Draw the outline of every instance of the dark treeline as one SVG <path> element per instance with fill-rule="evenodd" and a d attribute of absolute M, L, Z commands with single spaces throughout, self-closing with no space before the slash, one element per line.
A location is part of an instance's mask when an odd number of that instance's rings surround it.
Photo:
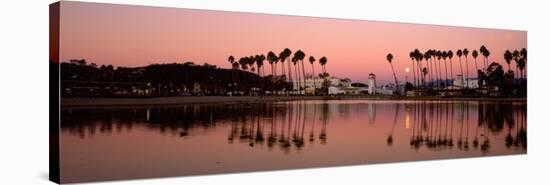
<path fill-rule="evenodd" d="M 274 81 L 269 77 L 262 77 L 254 73 L 241 70 L 227 69 L 218 68 L 217 66 L 208 64 L 198 65 L 191 62 L 166 64 L 154 64 L 143 67 L 119 67 L 115 68 L 110 65 L 104 65 L 98 66 L 93 63 L 88 64 L 84 59 L 61 63 L 62 96 L 69 96 L 154 96 L 208 95 L 239 95 L 260 94 L 259 89 L 264 89 L 275 90 L 285 88 L 291 85 L 283 81 Z"/>
<path fill-rule="evenodd" d="M 512 51 L 506 50 L 501 61 L 505 61 L 507 65 L 506 69 L 496 61 L 490 62 L 491 51 L 483 44 L 479 49 L 479 51 L 474 49 L 471 54 L 468 48 L 459 49 L 454 52 L 451 50 L 444 50 L 430 49 L 424 52 L 414 48 L 409 54 L 412 64 L 412 82 L 406 82 L 405 91 L 413 91 L 419 93 L 426 93 L 432 95 L 439 93 L 440 95 L 467 96 L 490 96 L 525 97 L 527 92 L 527 81 L 525 73 L 527 62 L 527 48 L 516 49 Z M 393 56 L 390 52 L 386 57 L 393 72 Z M 470 82 L 473 80 L 477 80 L 476 88 Z M 475 69 L 475 74 L 469 74 L 470 69 Z M 515 69 L 511 66 L 511 61 L 515 61 Z M 478 56 L 483 57 L 478 65 Z M 394 77 L 396 84 L 398 80 L 394 73 Z M 453 61 L 455 54 L 458 59 Z M 456 79 L 459 85 L 454 84 Z"/>

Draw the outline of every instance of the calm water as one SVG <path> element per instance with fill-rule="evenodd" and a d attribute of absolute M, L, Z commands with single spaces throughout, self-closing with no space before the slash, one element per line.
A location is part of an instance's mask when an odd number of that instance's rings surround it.
<path fill-rule="evenodd" d="M 508 102 L 448 101 L 388 101 L 356 100 L 330 100 L 326 101 L 299 101 L 251 104 L 226 104 L 104 109 L 62 109 L 61 142 L 61 182 L 93 181 L 236 172 L 376 163 L 514 154 L 527 153 L 526 114 L 527 110 L 525 101 Z"/>

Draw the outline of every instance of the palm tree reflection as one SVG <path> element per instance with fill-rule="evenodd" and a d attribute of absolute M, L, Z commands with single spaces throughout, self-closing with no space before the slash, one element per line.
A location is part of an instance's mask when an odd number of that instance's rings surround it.
<path fill-rule="evenodd" d="M 384 138 L 371 138 L 375 141 L 385 140 L 385 145 L 394 147 L 406 137 L 410 137 L 410 147 L 414 150 L 425 148 L 431 151 L 451 150 L 456 145 L 456 149 L 479 151 L 483 154 L 490 153 L 491 145 L 503 143 L 506 148 L 515 149 L 527 149 L 526 102 L 484 102 L 468 101 L 464 102 L 438 101 L 416 101 L 404 103 L 386 103 L 368 102 L 364 104 L 348 105 L 332 104 L 321 101 L 294 101 L 290 102 L 208 105 L 190 105 L 167 107 L 155 107 L 128 109 L 62 109 L 61 131 L 81 138 L 92 137 L 97 134 L 117 134 L 131 131 L 135 123 L 164 135 L 171 135 L 185 139 L 206 133 L 220 126 L 227 129 L 227 143 L 262 149 L 265 145 L 269 150 L 277 149 L 287 152 L 294 150 L 301 150 L 316 144 L 328 144 L 328 125 L 331 121 L 331 114 L 338 114 L 334 119 L 346 119 L 354 116 L 354 111 L 360 114 L 367 113 L 365 120 L 368 129 L 380 129 L 372 125 L 384 118 L 376 121 L 375 116 L 388 117 L 394 121 L 391 126 L 385 127 L 390 133 Z M 398 120 L 405 120 L 412 133 L 400 132 L 396 129 Z M 335 137 L 344 138 L 349 136 L 345 133 L 335 132 Z"/>
<path fill-rule="evenodd" d="M 483 155 L 490 152 L 491 144 L 491 135 L 497 135 L 502 132 L 505 122 L 508 130 L 504 143 L 507 148 L 513 147 L 526 149 L 527 145 L 526 136 L 526 122 L 524 118 L 526 114 L 526 106 L 525 102 L 480 102 L 464 101 L 466 102 L 452 103 L 447 102 L 443 103 L 425 103 L 427 102 L 417 103 L 406 107 L 406 112 L 413 112 L 413 123 L 412 136 L 409 143 L 414 150 L 418 150 L 424 146 L 430 150 L 437 151 L 453 148 L 453 139 L 457 139 L 457 149 L 466 151 L 470 149 L 470 137 L 473 137 L 472 145 L 474 149 L 479 149 Z M 477 122 L 473 121 L 470 117 L 472 107 L 477 110 Z M 453 125 L 456 123 L 460 124 L 456 138 L 453 137 Z M 473 124 L 475 131 L 473 136 L 470 135 L 470 124 Z M 458 116 L 455 120 L 454 113 L 458 112 Z M 512 134 L 515 129 L 515 135 Z M 482 141 L 478 140 L 480 136 Z"/>

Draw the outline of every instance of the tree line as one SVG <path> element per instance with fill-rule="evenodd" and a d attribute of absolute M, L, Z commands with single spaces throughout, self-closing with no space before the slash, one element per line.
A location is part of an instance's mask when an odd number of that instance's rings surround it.
<path fill-rule="evenodd" d="M 453 85 L 454 75 L 460 75 L 461 84 L 467 84 L 460 87 L 467 89 L 470 87 L 470 82 L 469 66 L 475 67 L 477 74 L 472 74 L 478 78 L 479 87 L 491 85 L 500 87 L 504 91 L 515 91 L 516 95 L 520 91 L 526 91 L 526 78 L 524 72 L 527 61 L 527 52 L 526 48 L 517 49 L 513 51 L 507 50 L 503 53 L 503 58 L 508 66 L 508 70 L 504 71 L 499 63 L 495 62 L 489 63 L 491 54 L 490 50 L 483 44 L 478 50 L 473 50 L 471 56 L 473 59 L 473 63 L 469 62 L 470 53 L 469 48 L 459 49 L 454 52 L 450 50 L 447 51 L 443 50 L 429 49 L 425 52 L 415 49 L 409 53 L 409 58 L 411 59 L 413 76 L 412 89 L 419 88 L 444 89 Z M 390 64 L 395 83 L 399 84 L 393 68 L 393 55 L 390 53 L 386 55 L 386 59 Z M 453 58 L 455 54 L 458 58 L 459 72 L 453 74 Z M 478 65 L 477 59 L 479 55 L 483 56 L 482 67 Z M 515 71 L 511 67 L 511 61 L 515 61 Z M 513 86 L 515 87 L 508 87 L 505 85 Z M 512 90 L 505 88 L 515 88 Z"/>

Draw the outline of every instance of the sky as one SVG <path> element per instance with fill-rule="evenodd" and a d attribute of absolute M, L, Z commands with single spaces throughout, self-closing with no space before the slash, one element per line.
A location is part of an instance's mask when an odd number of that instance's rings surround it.
<path fill-rule="evenodd" d="M 328 73 L 339 78 L 349 78 L 355 82 L 366 82 L 370 72 L 376 74 L 378 82 L 384 83 L 393 82 L 392 70 L 385 56 L 390 52 L 394 57 L 393 65 L 399 81 L 404 81 L 406 77 L 412 79 L 412 72 L 406 73 L 405 68 L 412 68 L 412 63 L 409 57 L 410 50 L 418 49 L 423 52 L 429 49 L 452 50 L 455 54 L 452 61 L 454 75 L 460 70 L 456 49 L 468 48 L 470 52 L 484 44 L 491 52 L 490 61 L 498 62 L 506 66 L 503 57 L 504 51 L 527 48 L 527 32 L 523 31 L 488 29 L 370 21 L 293 16 L 172 8 L 106 4 L 64 1 L 61 5 L 60 32 L 60 61 L 67 61 L 73 59 L 85 59 L 91 64 L 133 67 L 144 66 L 155 63 L 180 63 L 191 61 L 198 64 L 207 63 L 216 65 L 222 68 L 231 68 L 227 58 L 231 55 L 237 58 L 259 54 L 266 55 L 270 50 L 278 54 L 286 47 L 293 51 L 302 50 L 308 59 L 310 55 L 318 59 L 324 56 L 328 59 L 326 66 Z M 470 76 L 476 71 L 471 56 L 468 67 Z M 270 65 L 264 61 L 266 75 L 270 72 Z M 310 64 L 306 63 L 307 74 L 312 70 Z M 320 71 L 320 65 L 315 65 L 316 74 Z M 478 57 L 478 63 L 481 67 L 482 57 Z M 465 74 L 467 68 L 462 60 Z"/>

